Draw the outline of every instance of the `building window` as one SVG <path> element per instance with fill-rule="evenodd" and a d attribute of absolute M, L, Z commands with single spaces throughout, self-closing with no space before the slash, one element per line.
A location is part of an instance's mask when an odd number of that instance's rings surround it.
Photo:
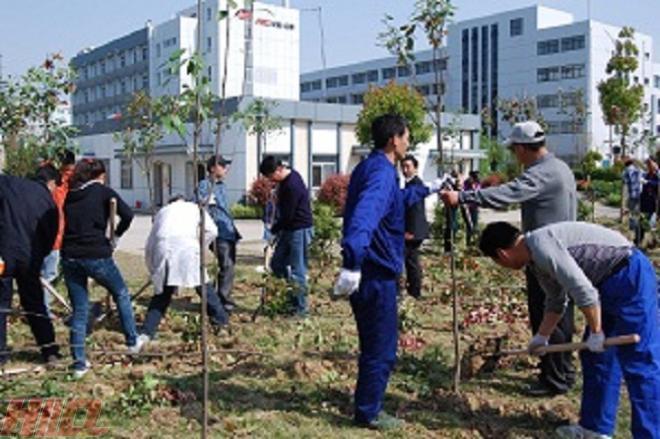
<path fill-rule="evenodd" d="M 386 68 L 382 69 L 382 75 L 384 80 L 392 79 L 395 78 L 396 74 L 396 68 L 392 67 L 390 68 Z"/>
<path fill-rule="evenodd" d="M 558 39 L 551 39 L 553 40 L 539 41 L 537 44 L 537 53 L 539 56 L 552 54 L 559 53 L 559 49 L 560 45 Z"/>
<path fill-rule="evenodd" d="M 491 110 L 493 123 L 491 129 L 491 135 L 496 136 L 498 131 L 498 118 L 497 109 L 495 104 L 498 98 L 498 64 L 499 60 L 498 56 L 499 48 L 499 32 L 497 23 L 496 24 L 491 25 L 491 103 Z"/>
<path fill-rule="evenodd" d="M 133 183 L 132 160 L 122 159 L 120 162 L 120 172 L 121 176 L 120 189 L 133 189 Z"/>
<path fill-rule="evenodd" d="M 362 105 L 364 101 L 364 95 L 362 94 L 355 94 L 351 95 L 351 103 L 355 105 Z"/>
<path fill-rule="evenodd" d="M 161 57 L 161 47 L 160 43 L 157 43 L 156 48 L 156 57 L 159 58 Z"/>
<path fill-rule="evenodd" d="M 148 47 L 143 47 L 142 50 L 142 60 L 144 61 L 148 61 L 149 55 Z"/>
<path fill-rule="evenodd" d="M 206 50 L 210 52 L 212 49 L 212 39 L 211 37 L 207 37 L 206 46 Z"/>
<path fill-rule="evenodd" d="M 429 61 L 425 61 L 423 62 L 419 62 L 415 64 L 415 69 L 416 75 L 418 75 L 427 74 L 431 72 L 432 67 L 432 63 Z"/>
<path fill-rule="evenodd" d="M 142 79 L 142 89 L 147 90 L 149 87 L 149 75 L 147 74 L 143 74 Z"/>
<path fill-rule="evenodd" d="M 100 70 L 102 75 L 106 73 L 106 65 L 105 61 L 100 61 Z"/>
<path fill-rule="evenodd" d="M 121 94 L 126 94 L 127 92 L 126 84 L 125 80 L 121 80 L 120 86 L 120 90 Z"/>
<path fill-rule="evenodd" d="M 481 107 L 482 109 L 487 107 L 489 102 L 489 98 L 488 89 L 489 85 L 488 64 L 488 26 L 482 26 L 481 29 Z"/>
<path fill-rule="evenodd" d="M 430 94 L 431 88 L 429 84 L 424 84 L 426 85 L 421 85 L 416 87 L 417 92 L 419 93 L 423 96 L 427 96 Z"/>
<path fill-rule="evenodd" d="M 206 11 L 206 20 L 209 21 L 211 20 L 212 16 L 212 12 L 211 8 L 207 8 Z"/>
<path fill-rule="evenodd" d="M 212 81 L 213 76 L 212 75 L 212 66 L 208 66 L 207 69 L 207 74 L 209 81 Z"/>
<path fill-rule="evenodd" d="M 462 76 L 461 74 L 462 82 L 462 109 L 466 111 L 469 107 L 469 32 L 467 28 L 462 31 L 462 53 L 461 62 Z"/>
<path fill-rule="evenodd" d="M 578 36 L 566 37 L 561 39 L 561 48 L 562 52 L 577 50 L 584 49 L 585 47 L 585 35 L 579 35 Z"/>
<path fill-rule="evenodd" d="M 572 79 L 581 78 L 585 76 L 585 64 L 577 64 L 575 65 L 570 65 L 562 66 L 561 71 L 561 75 L 562 79 Z"/>
<path fill-rule="evenodd" d="M 132 53 L 132 63 L 135 64 L 138 62 L 138 50 L 136 47 L 136 49 L 131 51 Z"/>
<path fill-rule="evenodd" d="M 342 76 L 334 77 L 326 79 L 326 88 L 331 89 L 329 88 L 334 88 L 348 86 L 348 75 L 344 75 Z"/>
<path fill-rule="evenodd" d="M 120 62 L 120 67 L 123 68 L 126 66 L 126 57 L 124 53 L 125 52 L 121 52 L 119 56 Z"/>
<path fill-rule="evenodd" d="M 657 125 L 656 128 L 656 134 L 660 135 L 660 125 Z"/>
<path fill-rule="evenodd" d="M 156 84 L 159 86 L 163 85 L 162 84 L 162 79 L 161 72 L 157 72 L 156 80 Z"/>
<path fill-rule="evenodd" d="M 471 111 L 474 114 L 478 113 L 479 101 L 478 94 L 479 72 L 478 68 L 479 58 L 479 33 L 478 35 L 479 28 L 475 27 L 471 31 L 471 82 L 471 100 L 472 104 Z"/>
<path fill-rule="evenodd" d="M 401 66 L 398 66 L 397 70 L 398 76 L 399 77 L 409 77 L 411 74 L 411 70 L 409 66 L 405 65 Z"/>
<path fill-rule="evenodd" d="M 434 72 L 437 71 L 443 71 L 447 70 L 447 58 L 441 58 L 443 59 L 438 59 L 435 61 L 434 68 Z"/>
<path fill-rule="evenodd" d="M 312 187 L 316 189 L 320 188 L 323 183 L 328 177 L 337 173 L 337 157 L 333 155 L 324 156 L 314 155 L 312 165 Z"/>
<path fill-rule="evenodd" d="M 378 70 L 371 70 L 367 72 L 367 78 L 368 82 L 378 82 L 379 78 Z"/>
<path fill-rule="evenodd" d="M 352 83 L 355 84 L 364 84 L 366 81 L 366 73 L 362 72 L 363 73 L 357 73 L 352 75 Z"/>
<path fill-rule="evenodd" d="M 300 91 L 301 93 L 305 93 L 311 90 L 311 84 L 308 82 L 302 82 L 304 83 L 300 83 Z"/>
<path fill-rule="evenodd" d="M 559 96 L 556 94 L 552 94 L 550 95 L 538 95 L 536 99 L 537 103 L 537 107 L 540 109 L 551 108 L 555 108 L 559 107 Z"/>
<path fill-rule="evenodd" d="M 510 36 L 512 37 L 519 36 L 523 34 L 523 18 L 518 18 L 510 20 Z"/>
<path fill-rule="evenodd" d="M 347 102 L 347 97 L 345 96 L 338 96 L 336 102 L 340 104 L 346 104 Z"/>
<path fill-rule="evenodd" d="M 644 78 L 644 84 L 646 85 L 650 85 L 650 78 Z"/>
<path fill-rule="evenodd" d="M 540 83 L 545 82 L 558 81 L 560 78 L 560 67 L 549 67 L 547 68 L 541 68 L 537 69 L 537 81 Z"/>

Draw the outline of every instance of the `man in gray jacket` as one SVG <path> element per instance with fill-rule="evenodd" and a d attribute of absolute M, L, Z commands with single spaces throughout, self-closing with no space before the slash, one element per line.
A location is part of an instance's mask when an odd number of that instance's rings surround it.
<path fill-rule="evenodd" d="M 531 121 L 515 124 L 508 142 L 510 148 L 516 158 L 525 168 L 524 172 L 516 179 L 500 186 L 462 192 L 450 191 L 442 192 L 441 197 L 446 204 L 453 207 L 461 203 L 467 203 L 499 209 L 504 208 L 512 204 L 521 203 L 522 227 L 525 233 L 553 223 L 564 221 L 575 221 L 577 213 L 577 202 L 576 185 L 573 173 L 567 165 L 547 150 L 545 142 L 545 133 L 538 123 Z M 575 380 L 575 370 L 570 354 L 558 353 L 545 355 L 541 358 L 539 382 L 530 389 L 530 395 L 541 396 L 564 393 L 571 388 Z M 545 294 L 534 274 L 529 270 L 526 271 L 527 283 L 528 306 L 532 331 L 536 333 L 542 320 Z M 570 305 L 550 338 L 550 344 L 570 342 L 574 332 L 573 309 Z"/>

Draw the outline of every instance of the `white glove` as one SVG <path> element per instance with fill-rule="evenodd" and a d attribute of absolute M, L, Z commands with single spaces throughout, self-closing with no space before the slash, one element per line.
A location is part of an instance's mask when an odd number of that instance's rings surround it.
<path fill-rule="evenodd" d="M 548 345 L 548 340 L 550 339 L 546 336 L 541 335 L 539 334 L 535 334 L 528 344 L 528 352 L 531 354 L 536 354 L 535 351 L 540 348 Z"/>
<path fill-rule="evenodd" d="M 603 332 L 598 332 L 596 333 L 592 332 L 589 336 L 586 341 L 587 347 L 591 352 L 595 352 L 599 353 L 605 350 L 604 342 L 605 340 L 605 336 Z"/>
<path fill-rule="evenodd" d="M 361 277 L 361 271 L 355 271 L 342 268 L 339 275 L 334 287 L 333 293 L 334 297 L 349 296 L 357 290 L 359 286 Z"/>
<path fill-rule="evenodd" d="M 209 206 L 217 204 L 216 199 L 214 194 L 212 193 L 209 197 L 208 204 Z"/>

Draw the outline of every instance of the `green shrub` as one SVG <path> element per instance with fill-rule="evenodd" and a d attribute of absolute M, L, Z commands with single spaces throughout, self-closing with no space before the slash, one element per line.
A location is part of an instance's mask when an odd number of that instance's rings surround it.
<path fill-rule="evenodd" d="M 621 203 L 621 196 L 620 192 L 615 192 L 609 193 L 605 201 L 605 204 L 612 207 L 620 207 Z"/>
<path fill-rule="evenodd" d="M 311 245 L 311 253 L 312 257 L 317 258 L 323 263 L 328 262 L 332 257 L 332 248 L 339 240 L 341 236 L 341 225 L 339 220 L 335 215 L 335 207 L 318 201 L 312 205 L 313 212 L 314 236 Z"/>
<path fill-rule="evenodd" d="M 607 168 L 598 168 L 593 170 L 592 174 L 592 180 L 602 180 L 612 182 L 617 181 L 621 181 L 622 176 L 621 175 L 622 172 L 619 166 L 614 166 Z"/>
<path fill-rule="evenodd" d="M 620 181 L 595 180 L 591 180 L 591 187 L 595 194 L 596 198 L 606 198 L 611 194 L 620 192 Z"/>
<path fill-rule="evenodd" d="M 246 205 L 237 203 L 232 205 L 230 210 L 232 214 L 235 219 L 261 219 L 263 216 L 263 208 L 258 205 Z"/>
<path fill-rule="evenodd" d="M 579 199 L 578 202 L 577 217 L 578 221 L 591 221 L 592 217 L 593 209 L 590 202 Z"/>

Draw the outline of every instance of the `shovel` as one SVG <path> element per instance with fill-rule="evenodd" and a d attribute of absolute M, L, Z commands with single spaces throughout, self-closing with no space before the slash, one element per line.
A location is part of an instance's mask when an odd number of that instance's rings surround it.
<path fill-rule="evenodd" d="M 587 343 L 583 342 L 579 342 L 577 343 L 571 343 L 557 344 L 541 347 L 534 351 L 534 355 L 543 355 L 548 353 L 552 353 L 576 351 L 587 349 Z M 637 334 L 630 334 L 607 338 L 604 342 L 604 346 L 607 347 L 635 344 L 640 341 L 640 336 Z M 503 350 L 495 353 L 494 356 L 517 355 L 525 355 L 529 354 L 528 348 L 520 348 L 522 349 L 507 350 Z"/>

